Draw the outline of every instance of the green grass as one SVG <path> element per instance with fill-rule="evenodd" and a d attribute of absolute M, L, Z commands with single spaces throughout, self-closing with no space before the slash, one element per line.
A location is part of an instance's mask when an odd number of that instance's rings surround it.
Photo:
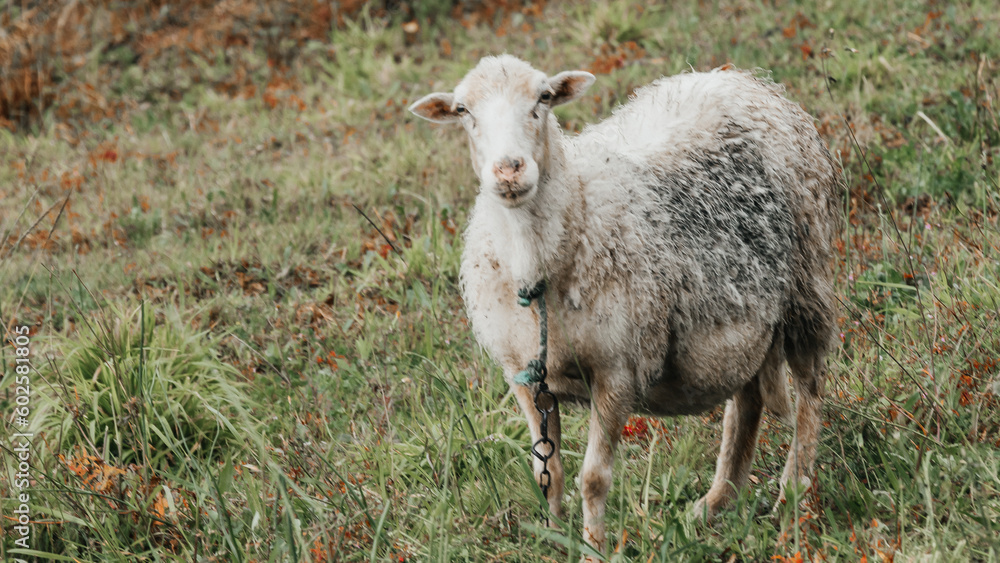
<path fill-rule="evenodd" d="M 233 99 L 189 78 L 219 68 L 123 67 L 95 86 L 106 98 L 136 101 L 116 118 L 66 126 L 52 108 L 27 134 L 0 130 L 0 314 L 6 326 L 31 325 L 33 462 L 31 550 L 85 560 L 388 561 L 576 561 L 581 554 L 579 471 L 585 446 L 586 413 L 570 409 L 563 420 L 568 519 L 559 531 L 542 530 L 529 468 L 527 428 L 497 366 L 480 352 L 471 335 L 457 289 L 462 232 L 477 187 L 460 129 L 419 124 L 404 109 L 425 92 L 450 89 L 481 55 L 507 51 L 551 73 L 593 65 L 598 57 L 626 53 L 623 66 L 599 77 L 589 96 L 558 110 L 568 130 L 598 121 L 638 87 L 661 75 L 725 64 L 768 69 L 809 110 L 844 168 L 844 219 L 837 270 L 843 344 L 830 360 L 817 486 L 800 505 L 773 506 L 792 429 L 766 417 L 749 490 L 711 527 L 690 522 L 685 511 L 709 487 L 719 444 L 721 412 L 660 421 L 622 446 L 607 510 L 620 561 L 824 559 L 997 561 L 1000 542 L 1000 269 L 998 257 L 998 13 L 988 1 L 937 7 L 914 1 L 880 5 L 852 0 L 823 6 L 695 3 L 639 8 L 639 3 L 551 4 L 541 18 L 519 14 L 464 28 L 445 15 L 450 7 L 424 7 L 415 43 L 408 44 L 399 18 L 366 16 L 296 51 L 286 75 L 289 88 L 265 92 L 270 73 L 263 53 L 243 53 L 256 67 L 257 94 Z M 3 515 L 15 509 L 14 456 L 4 449 Z M 7 420 L 15 405 L 14 383 L 6 376 L 0 384 L 0 408 Z M 110 51 L 77 72 L 96 74 L 99 62 L 127 61 L 129 53 Z M 14 367 L 14 347 L 5 346 L 2 359 L 8 375 Z M 18 555 L 10 534 L 0 544 L 5 558 Z M 401 250 L 398 256 L 355 205 Z"/>

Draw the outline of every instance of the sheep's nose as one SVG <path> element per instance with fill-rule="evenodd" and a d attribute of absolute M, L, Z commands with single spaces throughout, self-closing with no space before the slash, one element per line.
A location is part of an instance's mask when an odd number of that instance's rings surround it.
<path fill-rule="evenodd" d="M 494 165 L 493 171 L 498 180 L 506 182 L 518 182 L 521 176 L 524 166 L 524 159 L 520 158 L 515 158 L 505 157 Z"/>

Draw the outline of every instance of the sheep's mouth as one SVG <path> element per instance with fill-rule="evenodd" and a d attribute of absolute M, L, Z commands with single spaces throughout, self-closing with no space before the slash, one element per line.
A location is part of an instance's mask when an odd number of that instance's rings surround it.
<path fill-rule="evenodd" d="M 515 207 L 521 205 L 527 200 L 534 190 L 535 185 L 507 185 L 501 184 L 497 186 L 496 192 L 498 196 L 504 204 L 511 207 Z"/>

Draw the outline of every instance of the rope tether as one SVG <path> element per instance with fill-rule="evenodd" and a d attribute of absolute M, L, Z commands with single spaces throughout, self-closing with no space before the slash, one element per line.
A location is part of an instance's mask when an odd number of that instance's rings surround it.
<path fill-rule="evenodd" d="M 548 500 L 548 492 L 551 485 L 551 474 L 546 466 L 548 462 L 555 454 L 555 442 L 548 437 L 548 418 L 551 413 L 557 412 L 558 404 L 556 397 L 548 388 L 546 381 L 547 371 L 546 365 L 547 353 L 547 312 L 544 295 L 546 288 L 545 280 L 541 280 L 531 288 L 526 287 L 518 290 L 519 304 L 524 307 L 530 306 L 532 300 L 538 300 L 539 310 L 540 340 L 538 357 L 529 361 L 526 369 L 518 373 L 514 379 L 514 383 L 522 385 L 537 384 L 534 400 L 534 406 L 541 416 L 540 427 L 540 437 L 532 446 L 532 454 L 542 462 L 543 467 L 538 476 L 538 483 L 544 498 Z M 548 526 L 547 515 L 545 521 Z"/>

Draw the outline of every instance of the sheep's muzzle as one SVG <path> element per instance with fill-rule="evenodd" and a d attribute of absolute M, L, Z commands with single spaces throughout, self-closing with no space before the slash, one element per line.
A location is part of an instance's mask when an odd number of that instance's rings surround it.
<path fill-rule="evenodd" d="M 505 202 L 513 203 L 531 191 L 532 185 L 526 185 L 522 183 L 524 179 L 526 166 L 523 158 L 515 158 L 505 157 L 494 165 L 493 170 L 494 175 L 497 181 L 496 186 L 497 193 Z"/>
<path fill-rule="evenodd" d="M 523 175 L 523 171 L 525 167 L 524 159 L 520 158 L 515 158 L 505 157 L 498 162 L 494 164 L 493 171 L 499 182 L 518 182 Z"/>

